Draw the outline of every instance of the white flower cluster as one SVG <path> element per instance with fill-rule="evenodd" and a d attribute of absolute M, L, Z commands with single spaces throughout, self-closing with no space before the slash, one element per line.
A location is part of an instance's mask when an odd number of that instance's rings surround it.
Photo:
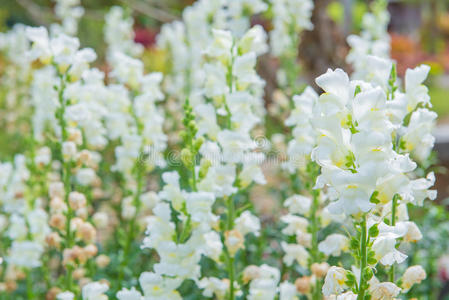
<path fill-rule="evenodd" d="M 270 33 L 270 38 L 271 52 L 278 57 L 291 54 L 289 52 L 297 53 L 299 34 L 304 30 L 313 30 L 313 25 L 311 21 L 311 17 L 314 6 L 313 0 L 271 0 L 273 15 L 273 29 Z"/>
<path fill-rule="evenodd" d="M 388 98 L 386 92 L 379 86 L 363 81 L 350 81 L 346 73 L 339 69 L 327 73 L 317 78 L 316 82 L 326 92 L 319 97 L 314 113 L 314 126 L 318 132 L 317 146 L 312 153 L 312 157 L 321 167 L 321 174 L 317 180 L 317 188 L 326 187 L 334 200 L 328 207 L 330 212 L 351 215 L 357 220 L 362 215 L 360 242 L 368 253 L 359 253 L 366 259 L 358 266 L 362 269 L 360 277 L 366 280 L 360 282 L 359 293 L 364 293 L 367 285 L 371 290 L 376 285 L 366 282 L 372 278 L 371 268 L 378 262 L 388 266 L 403 262 L 407 256 L 395 249 L 398 241 L 411 242 L 419 240 L 422 236 L 415 224 L 408 221 L 406 203 L 421 205 L 425 198 L 435 199 L 437 193 L 428 189 L 434 184 L 434 176 L 432 172 L 425 178 L 417 178 L 413 172 L 417 166 L 410 158 L 425 159 L 420 153 L 428 155 L 433 144 L 433 139 L 427 144 L 416 145 L 409 141 L 414 139 L 407 136 L 407 132 L 418 134 L 414 125 L 411 119 L 418 119 L 424 111 L 433 114 L 425 108 L 418 108 L 420 104 L 428 102 L 427 90 L 420 85 L 426 76 L 422 76 L 423 66 L 413 70 L 408 70 L 408 83 L 406 89 L 416 89 L 419 84 L 423 93 L 410 96 L 395 89 L 392 99 Z M 323 288 L 324 295 L 340 293 L 347 285 L 347 281 L 338 279 L 338 276 L 328 275 Z M 420 141 L 430 134 L 431 125 L 427 122 L 424 130 L 419 130 Z M 384 224 L 384 219 L 390 220 L 390 225 Z M 377 291 L 371 291 L 371 295 L 375 297 Z M 382 81 L 389 82 L 388 76 Z M 371 259 L 367 260 L 366 255 L 371 255 Z M 405 118 L 408 114 L 410 122 Z"/>
<path fill-rule="evenodd" d="M 77 34 L 78 28 L 78 24 L 79 20 L 84 14 L 84 9 L 81 5 L 81 0 L 54 0 L 56 3 L 55 8 L 55 14 L 61 22 L 61 24 L 52 24 L 51 29 L 52 33 L 64 33 L 68 35 L 73 36 Z"/>
<path fill-rule="evenodd" d="M 143 46 L 134 42 L 135 35 L 133 30 L 134 20 L 129 16 L 127 17 L 125 12 L 123 8 L 118 6 L 113 6 L 108 13 L 105 18 L 105 25 L 104 30 L 105 40 L 108 46 L 108 55 L 111 56 L 114 52 L 118 52 L 123 53 L 132 57 L 137 57 L 142 54 L 143 50 Z"/>
<path fill-rule="evenodd" d="M 352 65 L 353 69 L 352 77 L 355 79 L 362 79 L 364 80 L 376 76 L 378 71 L 375 67 L 376 58 L 371 57 L 373 56 L 380 58 L 390 58 L 390 37 L 387 31 L 387 28 L 390 20 L 390 16 L 386 8 L 387 1 L 377 1 L 372 4 L 373 9 L 372 12 L 365 13 L 362 20 L 362 32 L 358 35 L 353 34 L 348 37 L 347 41 L 351 48 L 351 50 L 346 59 L 347 62 Z"/>
<path fill-rule="evenodd" d="M 202 58 L 203 52 L 214 39 L 212 29 L 230 30 L 234 36 L 239 38 L 243 36 L 250 27 L 250 15 L 261 13 L 267 9 L 267 5 L 262 0 L 237 0 L 233 1 L 221 0 L 201 0 L 195 2 L 193 5 L 184 9 L 182 17 L 182 21 L 176 21 L 162 26 L 161 31 L 157 38 L 157 44 L 159 48 L 167 51 L 171 69 L 165 79 L 164 84 L 164 90 L 171 96 L 182 98 L 188 97 L 193 104 L 198 103 L 202 98 L 198 99 L 202 93 L 203 82 L 207 79 L 206 70 L 202 68 Z M 263 44 L 258 45 L 265 47 L 256 49 L 263 53 L 267 46 Z"/>
<path fill-rule="evenodd" d="M 26 26 L 22 24 L 17 24 L 9 31 L 4 33 L 0 33 L 0 51 L 7 63 L 2 68 L 2 74 L 0 82 L 3 87 L 8 87 L 4 96 L 4 105 L 7 110 L 12 111 L 4 116 L 5 121 L 12 124 L 16 123 L 21 119 L 30 114 L 30 104 L 28 100 L 28 92 L 32 71 L 26 54 L 29 49 L 29 43 L 26 34 Z"/>
<path fill-rule="evenodd" d="M 6 213 L 9 218 L 9 221 L 5 214 L 0 216 L 0 232 L 4 232 L 12 242 L 9 251 L 6 257 L 8 264 L 7 275 L 10 279 L 19 276 L 18 272 L 21 268 L 30 269 L 42 266 L 41 256 L 44 251 L 45 241 L 45 237 L 50 231 L 48 224 L 48 217 L 40 202 L 32 203 L 27 197 L 27 182 L 30 178 L 30 173 L 26 165 L 26 158 L 22 155 L 16 155 L 13 163 L 4 163 L 0 165 L 2 173 L 1 192 L 2 190 L 1 199 L 2 211 Z"/>
<path fill-rule="evenodd" d="M 239 43 L 235 43 L 229 31 L 213 30 L 214 39 L 205 52 L 204 68 L 209 74 L 201 92 L 213 102 L 197 105 L 198 125 L 208 124 L 200 127 L 205 131 L 198 130 L 192 108 L 187 104 L 184 124 L 187 128 L 184 136 L 187 147 L 181 153 L 184 165 L 191 170 L 190 190 L 182 188 L 178 172 L 168 172 L 163 174 L 164 186 L 159 195 L 160 200 L 153 209 L 154 215 L 148 219 L 148 237 L 144 240 L 143 247 L 156 249 L 160 258 L 160 262 L 154 265 L 154 272 L 141 273 L 140 284 L 146 298 L 157 297 L 165 299 L 181 299 L 177 289 L 185 279 L 193 279 L 204 291 L 205 297 L 214 294 L 219 297 L 229 289 L 229 284 L 218 278 L 204 278 L 200 280 L 201 272 L 199 264 L 202 255 L 207 256 L 221 264 L 220 257 L 224 248 L 228 261 L 232 261 L 237 251 L 244 247 L 244 236 L 249 233 L 257 234 L 260 229 L 259 220 L 247 210 L 236 216 L 233 208 L 227 215 L 227 230 L 221 233 L 216 231 L 221 218 L 213 213 L 212 207 L 218 198 L 225 199 L 232 208 L 234 204 L 233 196 L 237 193 L 238 189 L 248 187 L 253 181 L 262 185 L 265 180 L 259 165 L 263 159 L 263 154 L 254 153 L 255 145 L 250 136 L 250 132 L 259 121 L 261 101 L 260 96 L 263 83 L 254 70 L 257 55 L 252 51 L 265 37 L 259 26 L 255 27 L 242 37 Z M 138 292 L 134 290 L 123 290 L 116 295 L 121 300 L 134 299 Z M 196 164 L 195 156 L 200 153 L 202 157 L 200 164 Z M 179 214 L 176 219 L 172 219 L 172 209 Z M 224 119 L 219 124 L 217 115 Z"/>

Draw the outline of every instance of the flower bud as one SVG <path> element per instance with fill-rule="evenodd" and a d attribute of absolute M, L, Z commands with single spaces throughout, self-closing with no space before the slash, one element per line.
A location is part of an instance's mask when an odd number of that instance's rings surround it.
<path fill-rule="evenodd" d="M 52 232 L 46 236 L 46 243 L 51 247 L 55 248 L 59 248 L 61 242 L 61 238 L 57 232 Z"/>
<path fill-rule="evenodd" d="M 56 228 L 60 230 L 64 230 L 65 229 L 66 221 L 66 217 L 63 215 L 58 213 L 51 216 L 49 223 L 50 226 Z"/>
<path fill-rule="evenodd" d="M 88 222 L 84 222 L 78 227 L 76 232 L 76 236 L 82 240 L 87 243 L 89 242 L 93 242 L 95 240 L 96 236 L 96 231 L 94 227 Z"/>
<path fill-rule="evenodd" d="M 254 265 L 250 265 L 245 268 L 243 272 L 243 281 L 245 284 L 254 279 L 260 277 L 260 269 L 258 266 Z"/>
<path fill-rule="evenodd" d="M 61 213 L 66 211 L 67 210 L 67 206 L 63 199 L 58 196 L 59 197 L 53 197 L 50 202 L 50 211 L 53 213 Z"/>
<path fill-rule="evenodd" d="M 97 266 L 100 268 L 105 268 L 110 262 L 110 258 L 107 256 L 103 254 L 97 257 L 95 261 Z"/>
<path fill-rule="evenodd" d="M 69 194 L 69 202 L 70 206 L 73 210 L 77 210 L 85 207 L 87 202 L 84 194 L 74 191 Z"/>
<path fill-rule="evenodd" d="M 77 145 L 82 145 L 83 141 L 82 140 L 82 135 L 81 131 L 78 128 L 70 127 L 68 129 L 68 140 L 76 144 Z"/>
<path fill-rule="evenodd" d="M 296 278 L 295 284 L 297 291 L 302 294 L 308 294 L 311 288 L 311 279 L 309 276 L 305 276 L 297 279 Z"/>
<path fill-rule="evenodd" d="M 227 248 L 230 255 L 234 256 L 236 252 L 240 249 L 244 247 L 244 239 L 242 235 L 238 230 L 234 229 L 235 230 L 227 231 L 225 233 L 225 244 Z"/>
<path fill-rule="evenodd" d="M 406 269 L 402 278 L 402 283 L 401 287 L 402 287 L 404 293 L 406 293 L 414 284 L 418 284 L 419 283 L 427 277 L 426 273 L 424 269 L 419 265 L 415 265 L 410 267 Z"/>
<path fill-rule="evenodd" d="M 72 274 L 74 279 L 77 280 L 79 280 L 85 276 L 86 272 L 87 271 L 83 268 L 78 268 L 74 270 Z"/>
<path fill-rule="evenodd" d="M 52 287 L 47 293 L 45 297 L 45 300 L 56 300 L 57 295 L 63 291 L 60 288 L 56 287 Z"/>
<path fill-rule="evenodd" d="M 65 162 L 74 158 L 77 152 L 76 144 L 75 143 L 70 141 L 67 141 L 62 144 L 62 152 L 64 160 Z"/>
<path fill-rule="evenodd" d="M 312 274 L 316 276 L 318 278 L 324 278 L 328 271 L 330 267 L 328 263 L 324 262 L 322 263 L 315 263 L 311 265 L 311 270 Z"/>
<path fill-rule="evenodd" d="M 94 223 L 98 229 L 99 227 L 100 229 L 105 228 L 108 226 L 109 220 L 108 214 L 104 212 L 98 212 L 94 214 L 92 218 Z"/>
<path fill-rule="evenodd" d="M 59 182 L 51 182 L 49 185 L 49 194 L 50 198 L 58 197 L 59 198 L 64 198 L 65 192 L 64 188 L 64 184 L 62 182 L 58 181 Z"/>

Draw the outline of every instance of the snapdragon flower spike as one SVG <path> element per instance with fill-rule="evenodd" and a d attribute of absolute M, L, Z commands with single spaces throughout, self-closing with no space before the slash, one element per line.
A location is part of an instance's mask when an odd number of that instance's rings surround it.
<path fill-rule="evenodd" d="M 92 49 L 79 49 L 79 40 L 60 33 L 55 36 L 50 35 L 45 28 L 27 28 L 26 32 L 32 44 L 29 54 L 29 59 L 39 59 L 45 66 L 35 72 L 31 98 L 35 107 L 34 121 L 36 126 L 34 136 L 39 143 L 45 144 L 49 143 L 48 139 L 53 139 L 56 143 L 55 151 L 51 156 L 60 163 L 55 165 L 53 179 L 48 185 L 50 201 L 50 215 L 49 224 L 54 231 L 46 237 L 46 241 L 50 247 L 58 248 L 62 253 L 62 261 L 65 271 L 58 283 L 61 287 L 69 292 L 78 293 L 78 288 L 74 286 L 74 280 L 73 276 L 75 268 L 83 266 L 90 259 L 96 256 L 98 250 L 94 244 L 96 240 L 96 229 L 88 219 L 88 205 L 92 200 L 91 196 L 78 192 L 77 190 L 89 191 L 98 179 L 94 170 L 100 161 L 95 153 L 86 149 L 80 150 L 84 147 L 94 147 L 99 149 L 105 146 L 104 127 L 102 123 L 101 102 L 93 100 L 92 86 L 84 85 L 84 81 L 92 78 L 91 72 L 96 73 L 89 69 L 89 64 L 97 57 Z M 90 130 L 90 134 L 83 135 L 83 130 Z M 101 77 L 95 84 L 102 86 Z M 90 116 L 90 123 L 84 118 Z M 44 97 L 49 97 L 41 102 Z M 39 78 L 42 73 L 43 77 Z"/>
<path fill-rule="evenodd" d="M 295 55 L 297 51 L 296 49 L 298 45 L 297 37 L 301 31 L 313 29 L 313 25 L 310 21 L 314 5 L 312 1 L 291 0 L 271 1 L 273 13 L 273 29 L 270 33 L 270 40 L 271 50 L 274 55 L 279 57 L 290 54 L 287 52 L 293 52 Z"/>
<path fill-rule="evenodd" d="M 281 242 L 281 246 L 285 253 L 283 260 L 288 267 L 293 266 L 295 262 L 304 268 L 310 270 L 312 274 L 299 278 L 298 282 L 307 282 L 307 288 L 303 287 L 298 290 L 303 294 L 307 294 L 310 299 L 320 299 L 322 280 L 329 266 L 324 260 L 327 256 L 340 256 L 341 252 L 349 250 L 348 245 L 349 240 L 345 235 L 333 233 L 319 242 L 318 235 L 320 228 L 325 227 L 332 221 L 326 216 L 325 206 L 329 197 L 322 191 L 313 189 L 320 169 L 311 159 L 311 153 L 317 142 L 318 135 L 313 126 L 313 113 L 318 96 L 311 87 L 307 87 L 302 94 L 293 97 L 295 105 L 290 116 L 285 121 L 286 126 L 294 126 L 292 133 L 293 137 L 287 148 L 288 159 L 282 166 L 294 176 L 298 176 L 302 183 L 302 190 L 294 190 L 294 192 L 303 194 L 295 194 L 285 199 L 284 206 L 288 208 L 288 214 L 281 217 L 281 221 L 288 225 L 281 231 L 288 236 L 294 236 L 296 243 Z"/>
<path fill-rule="evenodd" d="M 35 269 L 39 268 L 43 265 L 43 260 L 42 256 L 45 250 L 45 237 L 50 231 L 48 224 L 48 216 L 40 203 L 30 196 L 33 186 L 29 185 L 31 173 L 28 168 L 27 163 L 27 158 L 22 155 L 16 155 L 13 162 L 7 162 L 0 164 L 0 168 L 3 175 L 1 184 L 2 196 L 0 222 L 0 232 L 3 237 L 1 250 L 4 256 L 4 260 L 3 265 L 5 274 L 2 280 L 4 280 L 13 286 L 13 290 L 18 288 L 18 284 L 21 280 L 21 273 L 25 271 L 27 291 L 30 294 L 34 294 L 28 285 L 32 282 L 31 272 Z"/>
<path fill-rule="evenodd" d="M 184 105 L 185 116 L 183 123 L 185 129 L 181 135 L 184 147 L 181 152 L 181 161 L 189 173 L 188 188 L 183 188 L 184 182 L 179 181 L 181 177 L 176 171 L 163 173 L 164 186 L 159 195 L 161 202 L 156 205 L 153 211 L 155 216 L 149 218 L 148 237 L 144 239 L 143 247 L 153 248 L 159 253 L 160 261 L 155 264 L 151 276 L 158 279 L 157 287 L 161 289 L 161 295 L 178 299 L 180 296 L 176 290 L 185 279 L 199 280 L 201 275 L 199 261 L 203 255 L 208 256 L 227 269 L 230 278 L 225 293 L 234 299 L 238 292 L 234 262 L 235 255 L 243 246 L 244 236 L 252 232 L 256 234 L 260 228 L 259 220 L 247 210 L 237 215 L 233 197 L 238 190 L 248 187 L 254 180 L 262 184 L 265 180 L 258 164 L 263 157 L 253 152 L 255 146 L 249 133 L 260 120 L 258 116 L 263 110 L 260 97 L 262 93 L 262 82 L 254 70 L 256 54 L 251 51 L 260 40 L 253 35 L 261 30 L 257 27 L 234 43 L 231 33 L 224 31 L 214 30 L 215 39 L 206 50 L 204 65 L 217 70 L 223 75 L 209 83 L 205 82 L 202 92 L 206 97 L 210 97 L 213 102 L 199 107 L 200 112 L 210 112 L 197 117 L 189 101 Z M 226 218 L 220 221 L 218 216 L 213 213 L 212 207 L 218 197 L 224 199 L 227 206 Z M 211 124 L 215 131 L 200 132 L 197 122 Z M 215 85 L 226 86 L 213 94 L 209 93 L 209 86 L 214 90 Z M 143 288 L 145 297 L 154 296 L 155 291 Z M 200 286 L 205 288 L 206 295 L 210 294 L 205 280 L 200 280 Z M 243 117 L 243 113 L 252 115 L 250 122 Z M 217 232 L 220 222 L 225 231 Z M 227 259 L 223 261 L 223 251 Z M 217 296 L 222 292 L 216 290 Z M 160 288 L 167 285 L 167 289 Z"/>
<path fill-rule="evenodd" d="M 15 24 L 11 30 L 0 34 L 0 52 L 7 63 L 2 68 L 0 82 L 3 87 L 9 87 L 5 91 L 6 93 L 4 97 L 6 101 L 4 103 L 6 110 L 15 112 L 9 114 L 7 119 L 12 131 L 20 130 L 21 120 L 25 119 L 27 123 L 31 114 L 31 106 L 28 99 L 32 69 L 26 54 L 29 49 L 30 45 L 26 35 L 26 26 L 22 24 Z"/>
<path fill-rule="evenodd" d="M 57 34 L 62 33 L 72 36 L 76 35 L 78 30 L 78 24 L 80 19 L 84 14 L 84 9 L 80 0 L 53 0 L 56 4 L 54 8 L 54 12 L 57 17 L 61 22 L 61 24 L 51 24 L 51 30 L 53 34 Z"/>
<path fill-rule="evenodd" d="M 271 54 L 280 59 L 280 67 L 277 72 L 277 80 L 279 85 L 285 89 L 282 90 L 290 96 L 296 90 L 298 75 L 300 71 L 300 67 L 298 63 L 298 50 L 300 33 L 306 30 L 313 30 L 313 25 L 311 20 L 314 3 L 310 0 L 269 0 L 273 14 L 272 19 L 273 28 L 270 32 L 270 50 Z"/>
<path fill-rule="evenodd" d="M 183 134 L 185 147 L 182 152 L 182 162 L 189 173 L 188 189 L 183 189 L 180 180 L 180 175 L 175 171 L 163 173 L 164 186 L 159 195 L 160 200 L 153 209 L 154 215 L 148 218 L 147 236 L 143 242 L 142 248 L 151 248 L 156 250 L 160 258 L 159 262 L 154 265 L 153 272 L 145 272 L 140 275 L 140 285 L 143 291 L 144 297 L 162 299 L 183 299 L 177 290 L 185 279 L 197 280 L 200 275 L 200 268 L 199 263 L 201 256 L 207 254 L 217 258 L 221 252 L 222 244 L 220 238 L 212 229 L 218 218 L 212 212 L 212 206 L 215 201 L 215 197 L 213 193 L 198 190 L 196 185 L 197 167 L 197 162 L 195 158 L 201 146 L 202 138 L 195 137 L 197 131 L 191 106 L 186 102 L 185 111 L 186 116 L 184 120 L 185 130 Z M 141 297 L 140 293 L 134 290 L 122 290 L 116 295 L 120 299 L 128 299 L 132 296 Z"/>
<path fill-rule="evenodd" d="M 127 228 L 120 230 L 120 237 L 123 250 L 118 277 L 118 285 L 124 279 L 129 257 L 131 256 L 134 239 L 139 236 L 140 220 L 142 216 L 142 209 L 150 195 L 146 186 L 145 176 L 147 171 L 152 171 L 157 167 L 165 167 L 166 163 L 162 156 L 167 144 L 167 137 L 163 131 L 164 113 L 158 105 L 165 97 L 160 88 L 163 77 L 161 73 L 144 74 L 144 66 L 142 60 L 132 57 L 141 55 L 143 48 L 132 41 L 134 36 L 132 29 L 133 21 L 131 17 L 126 17 L 123 9 L 114 6 L 106 17 L 105 38 L 108 45 L 108 61 L 112 67 L 110 74 L 111 81 L 117 83 L 108 85 L 106 107 L 108 107 L 106 121 L 110 139 L 118 140 L 119 144 L 115 149 L 116 163 L 111 167 L 114 171 L 118 172 L 124 177 L 125 181 L 122 188 L 125 192 L 125 196 L 121 203 L 121 217 L 127 224 Z M 158 202 L 157 196 L 153 194 L 151 202 Z M 150 208 L 156 203 L 151 203 Z"/>
<path fill-rule="evenodd" d="M 114 52 L 118 52 L 123 53 L 132 57 L 139 57 L 143 51 L 143 45 L 134 42 L 134 38 L 135 36 L 133 27 L 134 21 L 131 16 L 127 16 L 127 12 L 120 6 L 112 6 L 105 18 L 105 25 L 104 30 L 105 40 L 108 45 L 108 56 L 111 57 Z"/>
<path fill-rule="evenodd" d="M 353 217 L 355 226 L 359 232 L 359 239 L 350 243 L 358 261 L 360 283 L 356 288 L 358 299 L 362 299 L 368 293 L 377 298 L 383 287 L 371 283 L 372 269 L 378 263 L 388 266 L 404 262 L 406 255 L 398 251 L 395 247 L 399 239 L 411 241 L 419 240 L 420 232 L 413 223 L 396 222 L 396 204 L 409 203 L 421 204 L 424 198 L 435 198 L 435 192 L 428 190 L 434 182 L 415 178 L 416 163 L 412 161 L 408 153 L 401 151 L 395 147 L 396 142 L 394 133 L 397 128 L 390 118 L 388 101 L 387 94 L 379 85 L 361 81 L 350 81 L 347 74 L 338 69 L 334 71 L 330 70 L 325 74 L 317 78 L 317 83 L 325 92 L 318 99 L 315 111 L 314 126 L 319 133 L 316 147 L 312 153 L 312 157 L 321 167 L 321 175 L 318 177 L 316 187 L 326 187 L 335 196 L 328 208 L 332 213 L 344 213 Z M 333 286 L 343 289 L 350 287 L 346 280 L 335 282 L 335 276 L 330 276 L 322 290 L 327 295 L 335 293 Z M 394 286 L 394 268 L 389 278 Z M 390 207 L 391 218 L 385 214 Z M 397 293 L 392 287 L 391 292 L 393 296 Z M 420 187 L 416 182 L 423 182 Z M 388 219 L 388 225 L 383 222 Z"/>
<path fill-rule="evenodd" d="M 354 71 L 352 75 L 353 79 L 372 80 L 367 78 L 378 77 L 380 73 L 376 63 L 376 58 L 386 59 L 390 59 L 390 37 L 387 30 L 390 19 L 390 16 L 386 8 L 387 2 L 388 1 L 378 0 L 372 3 L 372 12 L 368 12 L 363 15 L 362 24 L 362 30 L 360 35 L 351 35 L 346 39 L 351 48 L 346 60 L 353 67 Z"/>
<path fill-rule="evenodd" d="M 203 67 L 203 52 L 214 39 L 212 29 L 229 30 L 239 39 L 250 29 L 250 16 L 265 11 L 268 7 L 264 1 L 258 0 L 238 0 L 234 1 L 220 0 L 202 0 L 196 2 L 191 6 L 185 8 L 182 15 L 182 21 L 177 21 L 163 25 L 157 39 L 157 44 L 159 48 L 167 52 L 170 63 L 168 73 L 165 77 L 163 86 L 164 90 L 170 97 L 183 99 L 188 98 L 194 106 L 204 102 L 201 91 L 207 78 L 206 71 Z M 258 54 L 268 51 L 267 46 L 263 40 L 256 49 Z"/>

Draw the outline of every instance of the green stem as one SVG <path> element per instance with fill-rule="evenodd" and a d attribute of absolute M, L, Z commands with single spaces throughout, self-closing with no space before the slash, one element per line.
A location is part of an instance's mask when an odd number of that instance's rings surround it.
<path fill-rule="evenodd" d="M 229 288 L 229 300 L 234 300 L 235 298 L 235 293 L 234 284 L 235 278 L 234 261 L 234 257 L 229 256 L 228 259 L 228 268 L 230 285 Z"/>
<path fill-rule="evenodd" d="M 65 194 L 64 199 L 67 207 L 66 218 L 66 227 L 65 244 L 65 248 L 72 248 L 74 245 L 74 239 L 72 234 L 71 225 L 71 220 L 73 216 L 73 211 L 69 203 L 69 195 L 71 191 L 71 169 L 70 162 L 66 162 L 64 159 L 63 150 L 63 143 L 68 139 L 68 135 L 66 127 L 66 122 L 64 118 L 66 104 L 64 100 L 64 91 L 66 86 L 65 77 L 63 74 L 59 74 L 60 79 L 61 83 L 60 87 L 58 91 L 58 98 L 60 106 L 61 106 L 57 112 L 57 117 L 59 125 L 61 129 L 60 153 L 63 164 L 63 169 L 62 173 Z M 73 268 L 70 266 L 66 266 L 66 275 L 65 286 L 67 291 L 72 291 L 73 280 L 72 277 Z"/>
<path fill-rule="evenodd" d="M 122 282 L 125 276 L 124 272 L 129 262 L 129 258 L 131 250 L 132 243 L 134 239 L 136 230 L 136 220 L 139 213 L 141 204 L 140 197 L 142 193 L 143 189 L 144 181 L 144 170 L 143 166 L 139 165 L 139 160 L 136 163 L 137 172 L 136 176 L 137 186 L 133 201 L 133 204 L 136 209 L 134 215 L 131 219 L 129 223 L 127 237 L 124 249 L 123 250 L 123 255 L 120 266 L 119 270 L 118 279 L 118 288 Z"/>
<path fill-rule="evenodd" d="M 227 262 L 228 260 L 228 272 L 230 284 L 229 289 L 229 300 L 234 300 L 235 298 L 235 292 L 234 288 L 235 274 L 234 257 L 231 256 L 227 250 L 226 252 L 228 257 Z M 234 220 L 235 212 L 234 201 L 231 195 L 227 200 L 228 217 L 227 220 L 227 229 L 228 231 L 233 229 L 234 225 Z"/>
<path fill-rule="evenodd" d="M 366 288 L 366 281 L 363 275 L 364 275 L 364 271 L 367 265 L 367 234 L 366 215 L 364 215 L 363 218 L 361 225 L 361 235 L 360 262 L 360 282 L 357 300 L 363 300 L 365 296 Z"/>
<path fill-rule="evenodd" d="M 31 275 L 31 270 L 26 270 L 26 281 L 27 295 L 27 299 L 30 300 L 34 299 L 33 285 L 33 281 Z"/>
<path fill-rule="evenodd" d="M 393 196 L 392 203 L 392 207 L 391 211 L 392 213 L 391 222 L 391 226 L 395 226 L 396 222 L 396 213 L 397 203 L 399 196 L 400 195 L 396 194 Z M 392 264 L 389 271 L 389 280 L 390 282 L 394 282 L 395 280 L 395 268 L 394 264 Z"/>
<path fill-rule="evenodd" d="M 319 191 L 316 190 L 312 190 L 313 199 L 311 208 L 310 212 L 311 224 L 311 233 L 312 237 L 311 254 L 311 259 L 310 266 L 314 263 L 319 263 L 318 239 L 318 222 L 317 213 L 319 206 Z M 321 300 L 320 290 L 321 292 L 320 282 L 321 282 L 317 277 L 312 293 L 312 300 Z"/>

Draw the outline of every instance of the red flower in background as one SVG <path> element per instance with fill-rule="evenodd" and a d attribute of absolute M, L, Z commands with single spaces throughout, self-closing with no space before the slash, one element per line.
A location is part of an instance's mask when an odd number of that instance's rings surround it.
<path fill-rule="evenodd" d="M 142 44 L 145 48 L 149 48 L 151 47 L 155 44 L 156 40 L 157 31 L 153 29 L 149 28 L 144 28 L 140 27 L 134 29 L 135 35 L 134 42 Z"/>

